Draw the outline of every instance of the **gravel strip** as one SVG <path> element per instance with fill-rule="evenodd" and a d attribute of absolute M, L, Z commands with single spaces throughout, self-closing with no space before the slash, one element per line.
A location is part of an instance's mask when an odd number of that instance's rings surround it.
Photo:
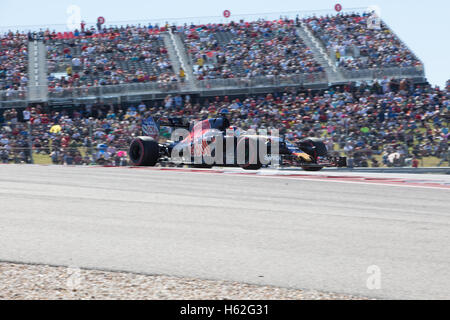
<path fill-rule="evenodd" d="M 166 276 L 155 276 L 121 272 L 112 272 L 53 266 L 21 264 L 0 262 L 0 300 L 9 299 L 21 300 L 36 299 L 129 299 L 133 300 L 150 299 L 200 299 L 250 299 L 311 300 L 364 300 L 368 298 L 334 293 L 253 285 L 235 282 L 204 280 Z"/>

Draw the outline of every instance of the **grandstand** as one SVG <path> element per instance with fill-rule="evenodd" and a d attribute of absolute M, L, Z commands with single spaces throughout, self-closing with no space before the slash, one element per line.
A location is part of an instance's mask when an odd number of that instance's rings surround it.
<path fill-rule="evenodd" d="M 42 31 L 33 34 L 9 33 L 1 37 L 0 57 L 3 61 L 0 70 L 0 107 L 16 106 L 23 107 L 34 102 L 53 104 L 82 103 L 100 98 L 111 102 L 162 98 L 169 93 L 178 93 L 205 96 L 258 93 L 270 92 L 276 89 L 290 87 L 320 89 L 353 81 L 371 81 L 385 78 L 409 78 L 415 83 L 426 83 L 423 64 L 383 21 L 379 30 L 369 28 L 368 20 L 372 13 L 361 11 L 333 14 L 290 13 L 275 19 L 253 17 L 250 21 L 243 20 L 215 23 L 168 25 L 129 25 L 125 27 L 110 26 L 97 31 L 94 27 L 70 32 Z M 180 69 L 185 73 L 181 80 Z"/>

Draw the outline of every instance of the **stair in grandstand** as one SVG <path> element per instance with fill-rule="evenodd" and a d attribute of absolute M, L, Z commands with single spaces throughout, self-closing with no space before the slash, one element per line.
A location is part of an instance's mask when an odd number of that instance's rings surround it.
<path fill-rule="evenodd" d="M 47 82 L 47 55 L 46 48 L 43 41 L 38 40 L 28 41 L 28 83 L 27 87 L 28 95 L 28 100 L 33 101 L 47 101 L 48 97 Z"/>
<path fill-rule="evenodd" d="M 166 47 L 172 66 L 173 69 L 177 76 L 177 79 L 180 80 L 179 73 L 178 71 L 180 70 L 181 64 L 180 60 L 175 48 L 171 37 L 169 33 L 165 32 L 161 34 L 163 38 L 164 46 Z"/>
<path fill-rule="evenodd" d="M 340 82 L 345 80 L 343 76 L 333 62 L 329 57 L 325 49 L 315 38 L 306 26 L 301 20 L 300 25 L 297 29 L 298 36 L 302 38 L 305 44 L 312 50 L 314 58 L 324 67 L 329 82 Z"/>
<path fill-rule="evenodd" d="M 185 82 L 190 88 L 195 90 L 197 87 L 197 81 L 193 73 L 192 66 L 192 61 L 188 57 L 186 53 L 186 49 L 180 37 L 180 34 L 176 32 L 172 32 L 172 30 L 169 30 L 168 34 L 170 38 L 170 44 L 176 54 L 177 60 L 179 62 L 179 66 L 183 69 L 185 73 Z M 179 77 L 179 67 L 176 70 L 174 66 L 174 69 Z M 169 53 L 170 56 L 170 50 Z"/>

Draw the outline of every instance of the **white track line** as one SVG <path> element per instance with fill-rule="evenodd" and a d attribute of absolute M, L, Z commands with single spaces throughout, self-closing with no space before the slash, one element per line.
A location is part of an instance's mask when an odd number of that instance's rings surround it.
<path fill-rule="evenodd" d="M 279 178 L 283 179 L 287 178 L 301 180 L 321 182 L 347 183 L 354 184 L 374 185 L 385 186 L 416 188 L 436 189 L 443 190 L 450 190 L 450 188 L 442 186 L 442 187 L 435 186 L 417 185 L 404 184 L 386 183 L 373 182 L 357 181 L 347 181 L 330 179 L 322 178 L 313 178 L 301 177 L 287 174 L 285 175 L 268 175 L 255 173 L 255 174 L 250 173 L 228 172 L 224 171 L 219 173 L 220 172 L 212 172 L 206 171 L 209 169 L 202 170 L 200 172 L 195 169 L 193 169 L 197 171 L 189 171 L 189 169 L 179 169 L 175 168 L 171 169 L 167 168 L 162 169 L 152 168 L 145 168 L 148 169 L 158 171 L 172 171 L 181 173 L 194 174 L 201 174 L 205 173 L 212 175 L 233 175 L 249 177 L 268 178 Z M 323 177 L 320 175 L 312 175 L 310 176 Z M 362 176 L 354 177 L 355 178 L 359 178 Z"/>

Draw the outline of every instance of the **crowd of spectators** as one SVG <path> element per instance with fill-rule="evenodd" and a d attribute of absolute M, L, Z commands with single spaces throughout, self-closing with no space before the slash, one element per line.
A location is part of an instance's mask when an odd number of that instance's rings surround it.
<path fill-rule="evenodd" d="M 10 31 L 2 35 L 0 33 L 0 91 L 5 91 L 6 97 L 16 94 L 24 95 L 28 81 L 27 75 L 28 55 L 28 41 L 27 34 L 17 32 L 15 33 Z"/>
<path fill-rule="evenodd" d="M 62 35 L 48 30 L 43 32 L 46 43 L 49 68 L 49 89 L 57 92 L 63 88 L 72 87 L 112 85 L 118 84 L 151 82 L 166 83 L 178 80 L 172 66 L 158 26 L 132 26 L 111 27 L 98 30 L 92 28 Z"/>
<path fill-rule="evenodd" d="M 261 20 L 250 22 L 231 22 L 227 24 L 210 24 L 197 26 L 193 25 L 186 25 L 177 29 L 183 37 L 187 50 L 194 64 L 194 73 L 199 80 L 210 79 L 236 78 L 241 77 L 273 76 L 322 72 L 323 68 L 314 58 L 311 50 L 306 46 L 297 33 L 295 20 L 281 19 L 276 21 Z"/>
<path fill-rule="evenodd" d="M 350 70 L 373 69 L 377 68 L 398 67 L 409 67 L 420 66 L 421 62 L 414 55 L 384 23 L 380 20 L 379 28 L 371 26 L 370 22 L 373 17 L 370 13 L 355 14 L 340 14 L 333 16 L 312 17 L 304 20 L 317 38 L 320 39 L 329 52 L 335 56 L 338 66 Z"/>
<path fill-rule="evenodd" d="M 127 107 L 103 105 L 88 105 L 81 110 L 55 112 L 45 112 L 41 106 L 30 107 L 22 111 L 8 109 L 0 117 L 0 157 L 3 162 L 30 162 L 29 145 L 31 140 L 34 153 L 50 156 L 54 163 L 127 165 L 127 149 L 132 138 L 141 133 L 140 121 L 149 114 L 155 117 L 182 116 L 192 121 L 216 116 L 225 109 L 232 124 L 242 129 L 277 128 L 289 140 L 295 143 L 305 137 L 323 137 L 330 152 L 348 156 L 350 166 L 391 166 L 412 165 L 414 160 L 433 156 L 441 159 L 440 164 L 448 164 L 448 150 L 450 103 L 448 98 L 450 86 L 442 89 L 428 85 L 414 85 L 406 79 L 401 81 L 385 79 L 380 82 L 342 85 L 322 92 L 306 91 L 288 91 L 237 98 L 221 97 L 193 101 L 189 95 L 167 96 L 164 100 Z M 29 125 L 33 134 L 28 137 Z"/>
<path fill-rule="evenodd" d="M 214 24 L 173 26 L 141 25 L 86 27 L 85 22 L 74 32 L 60 32 L 44 30 L 30 34 L 9 32 L 0 36 L 0 91 L 13 92 L 25 90 L 27 83 L 27 40 L 37 38 L 45 42 L 49 69 L 48 84 L 51 92 L 62 92 L 64 88 L 85 87 L 146 82 L 169 83 L 184 78 L 184 71 L 173 70 L 162 34 L 170 28 L 181 36 L 193 65 L 194 74 L 198 80 L 209 79 L 269 77 L 310 74 L 322 74 L 324 69 L 298 34 L 299 19 L 281 18 L 273 21 L 261 19 L 250 22 L 244 21 Z M 422 65 L 415 56 L 383 22 L 379 28 L 368 27 L 371 17 L 368 13 L 355 13 L 302 19 L 313 33 L 336 58 L 338 66 L 350 70 L 372 69 L 386 67 L 408 67 Z"/>
<path fill-rule="evenodd" d="M 84 110 L 74 111 L 69 114 L 65 111 L 48 113 L 38 104 L 36 107 L 30 107 L 25 109 L 21 118 L 16 109 L 7 110 L 2 117 L 3 124 L 0 131 L 0 160 L 4 163 L 10 162 L 19 163 L 31 163 L 30 144 L 31 143 L 34 157 L 43 156 L 50 157 L 52 164 L 84 165 L 95 164 L 126 165 L 128 161 L 126 149 L 132 138 L 140 132 L 139 117 L 131 111 L 124 113 L 120 111 L 116 114 L 112 109 L 108 112 L 102 114 L 102 107 L 92 110 L 92 106 L 87 106 Z"/>

